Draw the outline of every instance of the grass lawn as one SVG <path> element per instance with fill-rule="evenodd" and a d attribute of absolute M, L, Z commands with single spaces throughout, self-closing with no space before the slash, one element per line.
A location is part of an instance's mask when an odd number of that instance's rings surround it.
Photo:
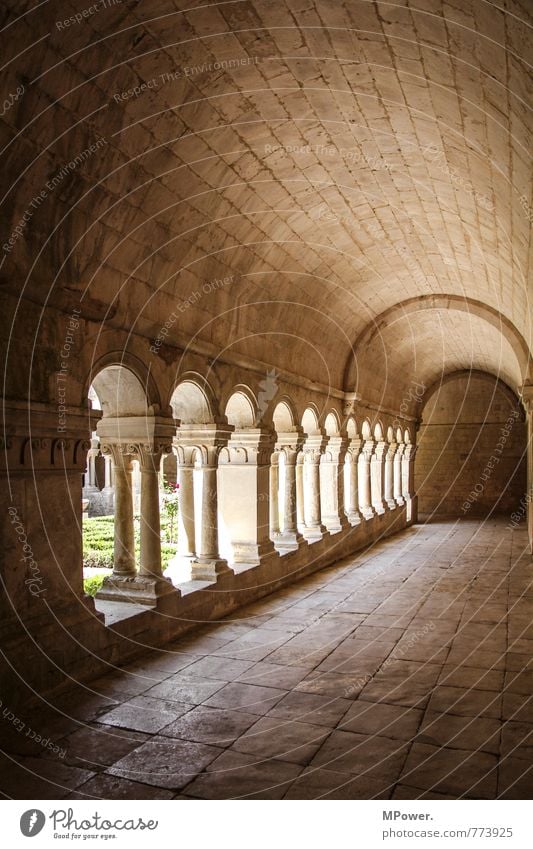
<path fill-rule="evenodd" d="M 85 519 L 83 521 L 83 563 L 84 567 L 113 569 L 114 536 L 114 516 L 104 516 Z M 176 550 L 175 545 L 169 544 L 169 518 L 163 513 L 161 519 L 161 537 L 162 541 L 161 550 L 163 571 L 167 568 L 168 562 L 175 554 Z M 87 594 L 94 596 L 104 580 L 105 574 L 97 574 L 84 579 L 84 589 Z M 135 554 L 138 562 L 140 545 L 140 523 L 137 517 L 134 522 L 135 534 Z"/>

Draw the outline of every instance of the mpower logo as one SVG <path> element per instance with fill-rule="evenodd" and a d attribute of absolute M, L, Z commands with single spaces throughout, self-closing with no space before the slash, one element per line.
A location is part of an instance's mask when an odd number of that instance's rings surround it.
<path fill-rule="evenodd" d="M 40 833 L 45 823 L 46 819 L 45 815 L 41 810 L 35 809 L 30 809 L 23 813 L 20 819 L 20 829 L 23 835 L 27 837 L 33 837 Z"/>

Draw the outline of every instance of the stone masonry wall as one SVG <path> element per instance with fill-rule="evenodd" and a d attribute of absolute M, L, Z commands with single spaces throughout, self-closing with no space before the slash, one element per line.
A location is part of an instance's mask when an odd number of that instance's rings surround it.
<path fill-rule="evenodd" d="M 418 436 L 418 447 L 415 468 L 415 483 L 419 501 L 419 514 L 433 514 L 441 516 L 483 516 L 493 512 L 509 515 L 515 510 L 526 490 L 526 429 L 521 408 L 508 391 L 490 378 L 474 375 L 456 378 L 444 384 L 429 400 L 424 409 L 422 423 Z"/>

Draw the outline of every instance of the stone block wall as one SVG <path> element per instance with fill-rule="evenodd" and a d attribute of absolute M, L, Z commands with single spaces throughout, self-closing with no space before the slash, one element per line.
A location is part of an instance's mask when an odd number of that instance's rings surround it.
<path fill-rule="evenodd" d="M 469 374 L 447 381 L 431 396 L 424 408 L 422 422 L 418 435 L 418 447 L 415 468 L 415 485 L 419 497 L 419 515 L 458 516 L 485 516 L 492 512 L 510 515 L 518 506 L 526 491 L 526 427 L 522 410 L 516 398 L 504 385 L 486 376 Z"/>

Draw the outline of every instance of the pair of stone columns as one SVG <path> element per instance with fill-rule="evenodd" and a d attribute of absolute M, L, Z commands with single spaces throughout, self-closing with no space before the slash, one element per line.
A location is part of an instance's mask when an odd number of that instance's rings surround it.
<path fill-rule="evenodd" d="M 263 558 L 275 551 L 269 533 L 269 509 L 271 482 L 271 458 L 274 447 L 272 432 L 265 428 L 246 428 L 239 430 L 225 424 L 211 423 L 204 425 L 181 425 L 174 441 L 177 458 L 179 510 L 178 541 L 178 568 L 185 567 L 192 579 L 215 580 L 222 574 L 229 572 L 228 559 L 236 569 L 258 566 Z M 290 521 L 286 528 L 289 533 L 291 526 Z M 292 516 L 292 509 L 288 506 L 288 513 Z"/>
<path fill-rule="evenodd" d="M 108 417 L 100 420 L 97 429 L 102 453 L 111 459 L 113 470 L 115 501 L 114 528 L 114 561 L 113 574 L 106 579 L 98 594 L 100 599 L 127 600 L 148 604 L 155 604 L 159 596 L 172 589 L 172 584 L 162 577 L 159 493 L 159 469 L 162 455 L 171 451 L 171 436 L 175 431 L 175 425 L 166 418 L 155 417 Z M 133 460 L 140 462 L 140 555 L 138 572 L 136 567 L 134 529 Z"/>
<path fill-rule="evenodd" d="M 281 554 L 297 550 L 302 539 L 299 529 L 299 500 L 303 498 L 302 482 L 297 480 L 301 475 L 301 468 L 298 463 L 298 457 L 303 441 L 301 434 L 295 430 L 294 432 L 278 433 L 274 451 L 271 458 L 270 471 L 270 528 L 275 547 Z M 280 489 L 280 469 L 283 470 L 283 485 Z"/>
<path fill-rule="evenodd" d="M 146 603 L 154 601 L 167 587 L 162 575 L 158 471 L 163 449 L 146 443 L 132 443 L 125 445 L 106 442 L 101 445 L 104 455 L 110 456 L 113 464 L 115 500 L 114 531 L 114 561 L 113 574 L 105 582 L 98 594 L 100 598 L 110 598 L 114 600 L 123 595 L 132 596 L 131 600 Z M 134 533 L 133 460 L 138 460 L 140 465 L 141 490 L 140 495 L 140 554 L 138 572 L 136 566 Z"/>
<path fill-rule="evenodd" d="M 227 561 L 220 556 L 218 522 L 218 461 L 221 448 L 225 446 L 231 435 L 231 428 L 212 424 L 190 427 L 182 426 L 174 440 L 174 445 L 177 457 L 178 508 L 178 562 L 190 569 L 190 579 L 214 581 L 219 575 L 230 572 Z"/>
<path fill-rule="evenodd" d="M 327 436 L 322 431 L 307 436 L 303 447 L 302 484 L 304 508 L 303 513 L 304 524 L 303 535 L 309 541 L 320 539 L 326 533 L 335 534 L 346 528 L 348 524 L 345 508 L 344 487 L 344 464 L 347 447 L 346 439 L 338 435 Z"/>

